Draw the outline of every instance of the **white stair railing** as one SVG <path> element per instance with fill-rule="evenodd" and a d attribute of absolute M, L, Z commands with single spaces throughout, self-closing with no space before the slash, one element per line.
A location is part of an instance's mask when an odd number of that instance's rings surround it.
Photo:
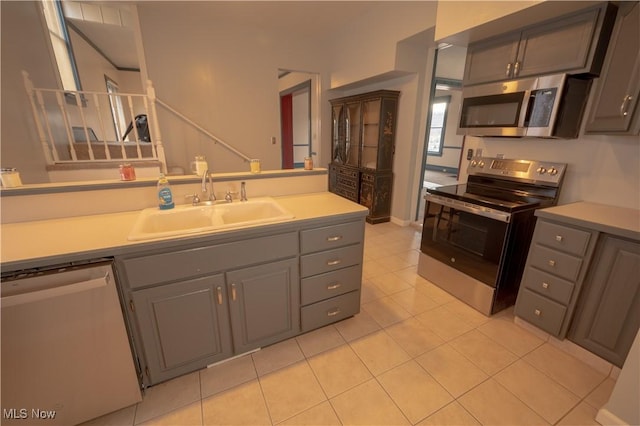
<path fill-rule="evenodd" d="M 47 164 L 107 162 L 140 161 L 160 162 L 162 172 L 167 172 L 165 153 L 157 118 L 155 103 L 155 91 L 150 80 L 147 84 L 147 94 L 119 93 L 84 91 L 71 92 L 57 89 L 35 88 L 27 72 L 23 70 L 23 80 L 29 99 L 39 139 Z M 118 102 L 118 106 L 128 122 L 133 124 L 128 140 L 119 136 L 126 130 L 119 128 L 118 121 L 112 113 L 114 102 Z M 139 133 L 136 123 L 136 117 L 142 114 L 146 115 L 147 125 L 151 128 L 149 141 Z"/>
<path fill-rule="evenodd" d="M 192 126 L 211 139 L 214 143 L 219 144 L 223 147 L 242 159 L 246 162 L 250 162 L 251 158 L 238 150 L 229 144 L 225 142 L 205 129 L 201 126 L 190 119 L 166 103 L 157 98 L 156 97 L 156 102 L 160 105 L 180 118 Z"/>

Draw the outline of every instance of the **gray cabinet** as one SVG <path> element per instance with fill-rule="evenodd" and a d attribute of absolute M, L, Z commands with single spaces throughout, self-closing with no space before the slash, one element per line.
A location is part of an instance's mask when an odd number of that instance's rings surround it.
<path fill-rule="evenodd" d="M 223 237 L 221 242 L 187 242 L 116 257 L 117 272 L 123 285 L 123 296 L 128 305 L 127 315 L 145 386 L 155 384 L 201 368 L 226 358 L 275 343 L 309 330 L 349 317 L 359 312 L 365 218 L 340 223 L 335 220 L 314 220 L 312 225 L 300 226 L 283 225 L 285 230 L 266 232 L 262 230 L 247 231 L 238 241 Z"/>
<path fill-rule="evenodd" d="M 556 220 L 548 218 L 538 218 L 515 308 L 515 315 L 559 338 L 567 338 L 615 365 L 622 366 L 640 325 L 640 242 L 620 237 L 601 231 L 604 227 L 559 215 Z"/>
<path fill-rule="evenodd" d="M 640 325 L 640 243 L 606 235 L 602 239 L 592 262 L 593 267 L 584 285 L 568 337 L 572 341 L 618 366 L 622 367 Z"/>
<path fill-rule="evenodd" d="M 637 2 L 621 2 L 619 15 L 614 29 L 602 74 L 596 85 L 590 115 L 584 132 L 590 134 L 635 135 L 640 134 L 640 108 L 638 108 L 638 99 L 640 91 L 640 6 Z"/>
<path fill-rule="evenodd" d="M 125 288 L 125 297 L 129 302 L 128 317 L 133 325 L 135 346 L 142 355 L 143 381 L 147 384 L 154 384 L 198 369 L 236 354 L 267 345 L 299 333 L 300 315 L 298 260 L 298 232 L 293 231 L 219 244 L 192 246 L 116 258 L 116 264 Z"/>
<path fill-rule="evenodd" d="M 586 229 L 539 219 L 536 225 L 517 299 L 514 313 L 520 317 L 553 335 L 561 338 L 566 335 L 579 293 L 597 238 L 597 233 Z"/>
<path fill-rule="evenodd" d="M 360 221 L 311 229 L 302 231 L 300 237 L 301 255 L 301 297 L 302 301 L 301 316 L 301 329 L 305 332 L 357 314 L 360 309 L 360 294 L 362 275 L 362 263 L 364 232 L 364 223 Z"/>
<path fill-rule="evenodd" d="M 521 78 L 538 75 L 568 72 L 574 74 L 588 74 L 597 76 L 600 70 L 615 18 L 616 7 L 607 3 L 568 15 L 494 38 L 470 44 L 468 48 L 463 83 L 467 85 Z"/>
<path fill-rule="evenodd" d="M 300 330 L 300 290 L 297 259 L 290 259 L 282 261 L 270 263 L 229 272 L 226 275 L 229 294 L 229 303 L 231 323 L 235 352 L 240 353 L 277 342 L 298 334 Z"/>
<path fill-rule="evenodd" d="M 233 354 L 225 292 L 224 275 L 215 275 L 137 291 L 132 294 L 136 319 L 140 331 L 142 347 L 147 361 L 147 374 L 151 383 L 157 383 L 194 370 L 229 357 Z"/>

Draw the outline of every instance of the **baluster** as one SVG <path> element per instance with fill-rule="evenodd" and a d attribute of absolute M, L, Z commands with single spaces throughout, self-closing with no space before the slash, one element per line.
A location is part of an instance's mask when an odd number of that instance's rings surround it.
<path fill-rule="evenodd" d="M 52 147 L 49 147 L 46 136 L 41 124 L 34 98 L 34 93 L 36 96 L 41 109 L 43 109 L 44 103 L 40 92 L 35 89 L 31 80 L 27 72 L 26 71 L 22 71 L 24 85 L 28 95 L 32 112 L 36 126 L 37 131 L 47 164 L 53 164 L 55 157 L 57 160 L 57 153 L 55 149 L 51 135 L 50 129 L 48 129 L 49 135 Z M 54 155 L 52 159 L 52 148 Z M 46 122 L 48 128 L 48 119 Z"/>
<path fill-rule="evenodd" d="M 100 130 L 102 137 L 102 143 L 104 147 L 105 155 L 106 160 L 111 160 L 110 152 L 107 141 L 103 117 L 101 111 L 101 109 L 98 94 L 93 92 L 94 103 L 96 107 L 96 110 L 98 118 Z M 107 99 L 108 102 L 111 99 Z M 106 96 L 109 97 L 111 95 Z"/>
<path fill-rule="evenodd" d="M 58 105 L 60 109 L 64 125 L 65 131 L 67 135 L 67 140 L 69 145 L 71 157 L 73 161 L 78 161 L 77 156 L 74 145 L 71 131 L 71 127 L 68 119 L 68 115 L 66 106 L 66 102 L 64 98 L 64 92 L 57 91 L 55 92 Z"/>
<path fill-rule="evenodd" d="M 80 115 L 83 131 L 84 129 L 85 139 L 87 146 L 89 158 L 90 161 L 94 161 L 95 157 L 93 152 L 93 148 L 91 144 L 91 139 L 89 135 L 87 124 L 83 109 L 81 96 L 79 92 L 75 92 L 76 105 L 78 109 Z"/>
<path fill-rule="evenodd" d="M 156 145 L 158 159 L 161 163 L 161 168 L 163 173 L 167 173 L 167 164 L 159 126 L 158 123 L 156 105 L 157 97 L 153 86 L 151 80 L 147 80 L 147 96 L 150 101 L 150 108 L 151 116 L 147 119 L 151 118 L 150 122 L 153 126 L 151 134 L 152 136 L 152 142 Z"/>

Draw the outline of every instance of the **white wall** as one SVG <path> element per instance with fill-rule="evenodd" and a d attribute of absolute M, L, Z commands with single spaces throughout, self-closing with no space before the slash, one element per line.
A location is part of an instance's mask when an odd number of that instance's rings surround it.
<path fill-rule="evenodd" d="M 158 2 L 138 4 L 138 11 L 142 34 L 146 67 L 156 89 L 158 98 L 166 102 L 217 136 L 250 157 L 262 159 L 263 169 L 280 169 L 280 139 L 278 69 L 324 71 L 322 46 L 309 45 L 304 39 L 290 34 L 283 34 L 251 24 L 242 25 L 225 18 L 225 2 Z M 244 167 L 241 160 L 225 151 L 160 108 L 159 118 L 168 158 L 178 163 L 185 163 L 197 153 L 205 154 L 215 172 L 236 171 Z M 277 143 L 271 144 L 271 137 L 276 137 Z M 241 4 L 238 10 L 243 11 L 245 6 Z"/>
<path fill-rule="evenodd" d="M 42 13 L 37 2 L 12 2 L 0 1 L 1 13 L 0 37 L 1 47 L 1 107 L 2 115 L 0 157 L 2 167 L 14 167 L 19 169 L 23 184 L 49 182 L 45 167 L 45 159 L 35 126 L 31 108 L 21 73 L 22 69 L 28 71 L 35 86 L 57 88 L 60 84 L 53 66 L 51 52 L 45 41 L 48 36 L 44 30 Z"/>

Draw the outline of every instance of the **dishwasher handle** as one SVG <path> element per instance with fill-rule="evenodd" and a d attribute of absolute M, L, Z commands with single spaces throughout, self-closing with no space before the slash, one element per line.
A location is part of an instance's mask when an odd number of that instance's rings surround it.
<path fill-rule="evenodd" d="M 52 288 L 15 295 L 2 297 L 1 302 L 2 308 L 6 308 L 58 297 L 104 287 L 108 285 L 110 278 L 109 273 L 106 273 L 104 277 L 97 278 Z"/>

